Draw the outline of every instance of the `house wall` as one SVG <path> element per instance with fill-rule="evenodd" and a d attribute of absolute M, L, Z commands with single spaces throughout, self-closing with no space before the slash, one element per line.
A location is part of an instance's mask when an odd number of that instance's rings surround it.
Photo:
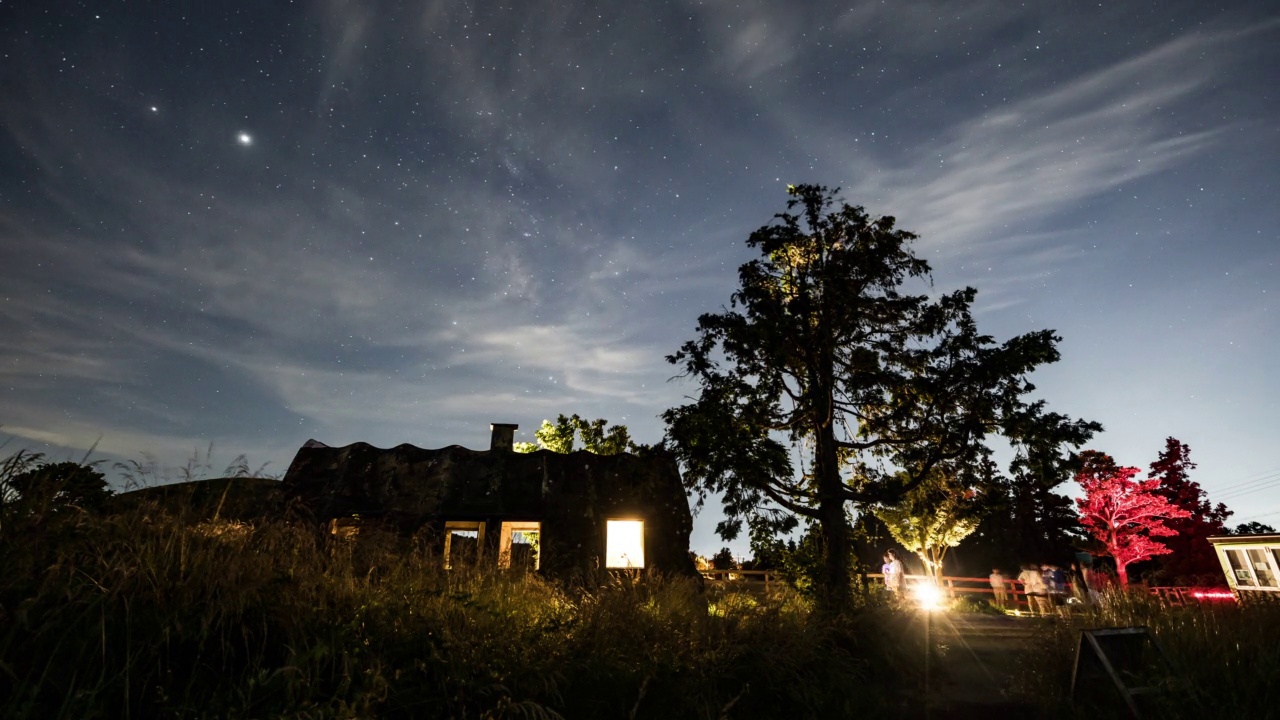
<path fill-rule="evenodd" d="M 485 556 L 495 559 L 502 520 L 536 520 L 540 522 L 541 569 L 547 575 L 569 579 L 594 577 L 604 571 L 605 525 L 608 519 L 633 518 L 645 520 L 645 569 L 692 576 L 696 573 L 688 552 L 693 520 L 675 460 L 667 454 L 638 457 L 628 454 L 605 456 L 584 452 L 561 454 L 544 451 L 526 454 L 502 451 L 475 451 L 456 446 L 431 451 L 407 445 L 384 450 L 361 443 L 334 449 L 310 441 L 296 456 L 283 481 L 285 491 L 322 520 L 359 514 L 413 532 L 427 525 L 443 531 L 445 520 L 473 520 L 487 522 Z"/>

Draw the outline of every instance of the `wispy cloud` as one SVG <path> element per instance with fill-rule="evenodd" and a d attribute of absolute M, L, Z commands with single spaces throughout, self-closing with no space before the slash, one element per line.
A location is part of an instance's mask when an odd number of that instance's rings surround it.
<path fill-rule="evenodd" d="M 1227 61 L 1217 53 L 1229 40 L 1229 36 L 1191 34 L 1118 64 L 1083 76 L 1054 91 L 1018 100 L 954 127 L 942 141 L 923 146 L 904 167 L 886 168 L 850 189 L 854 195 L 881 197 L 887 206 L 910 209 L 910 224 L 941 252 L 958 247 L 962 253 L 1008 234 L 1010 227 L 1027 231 L 1087 198 L 1104 194 L 1132 181 L 1167 170 L 1210 148 L 1223 127 L 1192 130 L 1169 119 L 1171 109 L 1196 98 Z M 934 241 L 945 238 L 947 246 Z"/>

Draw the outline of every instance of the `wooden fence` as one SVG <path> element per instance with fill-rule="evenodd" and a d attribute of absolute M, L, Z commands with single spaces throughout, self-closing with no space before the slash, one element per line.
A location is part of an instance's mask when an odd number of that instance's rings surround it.
<path fill-rule="evenodd" d="M 712 586 L 737 589 L 752 592 L 762 592 L 767 595 L 786 584 L 777 571 L 767 570 L 704 570 L 700 573 Z M 967 597 L 978 601 L 994 599 L 995 593 L 988 578 L 943 576 L 939 581 L 939 586 L 948 598 Z M 1029 607 L 1021 583 L 1014 581 L 1007 581 L 1006 601 L 1011 610 Z M 931 582 L 928 576 L 907 574 L 906 579 L 908 586 Z M 874 583 L 883 583 L 883 575 L 879 573 L 869 573 L 865 576 Z"/>
<path fill-rule="evenodd" d="M 713 586 L 769 594 L 786 585 L 777 570 L 705 570 L 700 573 Z M 1234 600 L 1229 589 L 1222 588 L 1168 587 L 1160 586 L 1146 589 L 1164 605 L 1178 606 L 1202 602 Z M 942 576 L 937 586 L 950 598 L 966 597 L 975 601 L 994 601 L 996 592 L 987 577 Z M 1006 608 L 1026 611 L 1030 607 L 1022 583 L 1015 580 L 1006 580 Z M 905 575 L 908 586 L 932 582 L 927 575 Z M 865 576 L 873 582 L 882 584 L 884 575 L 877 573 L 869 573 Z M 1068 583 L 1066 597 L 1072 596 L 1072 586 Z"/>

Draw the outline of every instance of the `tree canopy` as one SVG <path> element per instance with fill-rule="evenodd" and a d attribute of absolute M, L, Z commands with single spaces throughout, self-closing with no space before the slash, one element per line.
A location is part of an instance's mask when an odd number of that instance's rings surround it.
<path fill-rule="evenodd" d="M 94 512 L 101 511 L 114 493 L 102 472 L 91 465 L 68 461 L 51 463 L 43 461 L 43 455 L 20 452 L 0 462 L 0 525 L 15 517 L 41 518 L 61 515 L 72 509 Z"/>
<path fill-rule="evenodd" d="M 942 563 L 949 549 L 956 546 L 976 529 L 983 510 L 980 488 L 981 478 L 966 475 L 953 467 L 944 464 L 935 467 L 931 477 L 906 494 L 895 504 L 876 507 L 873 512 L 885 525 L 889 532 L 898 543 L 921 559 L 926 573 L 936 579 L 942 575 Z"/>
<path fill-rule="evenodd" d="M 528 453 L 543 449 L 565 454 L 575 451 L 575 436 L 582 441 L 583 449 L 596 454 L 609 455 L 639 451 L 644 447 L 633 442 L 625 425 L 608 426 L 607 420 L 600 418 L 590 422 L 575 414 L 570 416 L 560 414 L 554 424 L 545 419 L 535 434 L 536 443 L 520 442 L 514 443 L 513 448 L 516 452 Z"/>
<path fill-rule="evenodd" d="M 897 228 L 894 217 L 873 217 L 820 185 L 791 186 L 786 210 L 747 239 L 760 256 L 742 265 L 729 308 L 700 316 L 696 336 L 667 359 L 700 385 L 692 402 L 665 412 L 668 442 L 685 468 L 685 479 L 701 502 L 710 492 L 722 495 L 726 519 L 717 529 L 725 539 L 735 537 L 745 519 L 794 525 L 796 516 L 815 520 L 821 528 L 824 557 L 824 598 L 829 609 L 843 602 L 849 588 L 849 509 L 892 504 L 924 482 L 941 462 L 969 463 L 985 452 L 984 439 L 1026 406 L 1022 397 L 1034 388 L 1025 377 L 1038 366 L 1058 360 L 1056 334 L 1044 329 L 999 344 L 980 332 L 970 310 L 978 292 L 972 288 L 930 295 L 930 266 L 909 248 L 917 236 Z"/>
<path fill-rule="evenodd" d="M 1177 507 L 1188 512 L 1188 516 L 1168 520 L 1166 524 L 1174 534 L 1162 541 L 1171 551 L 1157 560 L 1157 572 L 1166 580 L 1182 585 L 1209 584 L 1221 577 L 1221 566 L 1214 550 L 1207 537 L 1227 534 L 1226 521 L 1233 513 L 1221 502 L 1215 507 L 1208 501 L 1206 493 L 1197 482 L 1190 479 L 1190 473 L 1197 465 L 1191 461 L 1189 445 L 1169 436 L 1164 449 L 1150 466 L 1150 478 L 1160 480 L 1155 492 Z"/>
<path fill-rule="evenodd" d="M 1019 410 L 1005 420 L 1003 433 L 1012 445 L 1013 455 L 1006 475 L 994 473 L 984 487 L 983 502 L 985 511 L 976 532 L 965 541 L 963 546 L 970 573 L 993 567 L 1014 567 L 1028 561 L 1067 564 L 1074 561 L 1075 550 L 1087 539 L 1072 499 L 1056 490 L 1073 478 L 1080 468 L 1080 459 L 1075 451 L 1103 428 L 1099 423 L 1073 419 L 1059 413 L 1046 411 L 1044 401 L 1036 401 Z"/>
<path fill-rule="evenodd" d="M 1171 520 L 1189 517 L 1191 513 L 1174 505 L 1158 492 L 1162 481 L 1158 479 L 1136 480 L 1139 469 L 1135 467 L 1118 467 L 1110 456 L 1096 451 L 1086 451 L 1082 456 L 1083 467 L 1075 479 L 1085 493 L 1077 500 L 1081 521 L 1097 541 L 1099 553 L 1113 558 L 1121 585 L 1128 585 L 1127 567 L 1133 563 L 1171 552 L 1167 546 L 1155 539 L 1172 536 L 1176 532 L 1165 524 Z"/>

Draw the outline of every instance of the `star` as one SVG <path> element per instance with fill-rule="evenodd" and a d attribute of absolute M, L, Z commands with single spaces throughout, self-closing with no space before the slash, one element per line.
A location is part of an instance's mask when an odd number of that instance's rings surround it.
<path fill-rule="evenodd" d="M 247 147 L 253 144 L 253 138 L 249 133 L 242 131 L 237 134 L 236 140 L 239 145 Z"/>

